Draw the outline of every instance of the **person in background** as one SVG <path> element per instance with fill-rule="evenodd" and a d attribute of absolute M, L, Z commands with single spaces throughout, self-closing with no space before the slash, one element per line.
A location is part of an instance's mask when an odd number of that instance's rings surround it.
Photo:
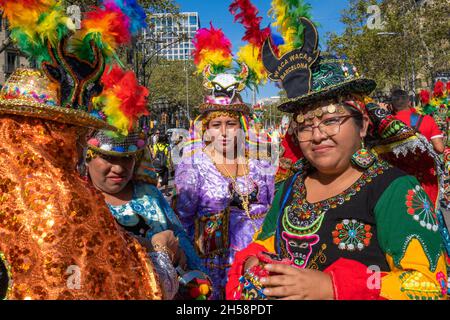
<path fill-rule="evenodd" d="M 171 195 L 169 191 L 169 176 L 171 165 L 170 149 L 169 140 L 167 135 L 159 135 L 159 139 L 153 146 L 153 151 L 152 149 L 153 156 L 153 160 L 152 164 L 155 169 L 159 179 L 159 188 L 164 188 L 164 194 L 169 197 Z"/>
<path fill-rule="evenodd" d="M 445 147 L 443 138 L 443 134 L 432 117 L 428 115 L 419 115 L 411 105 L 407 92 L 399 89 L 392 92 L 391 103 L 392 101 L 392 107 L 396 118 L 423 135 L 430 141 L 437 153 L 442 154 Z"/>

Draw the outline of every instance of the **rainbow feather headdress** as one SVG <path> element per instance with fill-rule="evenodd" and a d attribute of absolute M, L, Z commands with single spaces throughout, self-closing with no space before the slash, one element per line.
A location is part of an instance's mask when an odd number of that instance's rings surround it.
<path fill-rule="evenodd" d="M 421 104 L 417 109 L 418 113 L 425 115 L 432 115 L 441 110 L 445 110 L 446 114 L 450 106 L 450 80 L 446 85 L 441 81 L 436 81 L 435 85 L 432 93 L 426 90 L 421 90 L 420 94 L 420 98 Z"/>
<path fill-rule="evenodd" d="M 448 145 L 450 142 L 448 138 L 449 134 L 449 121 L 450 99 L 450 81 L 445 84 L 445 83 L 441 81 L 437 81 L 435 85 L 432 93 L 426 90 L 422 90 L 420 93 L 420 105 L 416 109 L 417 113 L 424 115 L 429 115 L 433 117 L 441 130 L 445 135 L 447 140 L 446 144 Z"/>
<path fill-rule="evenodd" d="M 250 110 L 249 106 L 242 102 L 239 92 L 243 91 L 246 87 L 248 83 L 249 69 L 244 63 L 240 63 L 240 70 L 232 70 L 233 61 L 232 46 L 230 41 L 225 35 L 221 29 L 215 29 L 211 23 L 210 28 L 203 28 L 198 30 L 193 40 L 194 48 L 193 57 L 198 73 L 204 75 L 204 86 L 208 91 L 203 104 L 200 105 L 199 109 L 202 114 L 211 111 L 237 111 L 243 113 L 248 114 Z"/>
<path fill-rule="evenodd" d="M 135 0 L 104 0 L 100 7 L 94 7 L 87 13 L 80 30 L 76 30 L 70 18 L 66 16 L 64 8 L 58 0 L 0 0 L 0 8 L 8 20 L 12 39 L 23 53 L 40 67 L 44 74 L 33 73 L 34 80 L 46 78 L 50 81 L 51 96 L 58 96 L 57 100 L 49 103 L 42 99 L 29 102 L 31 87 L 13 86 L 24 80 L 7 83 L 0 96 L 0 113 L 11 113 L 44 118 L 71 124 L 116 130 L 126 135 L 140 115 L 148 113 L 144 101 L 149 93 L 137 84 L 137 80 L 132 72 L 118 71 L 120 67 L 106 67 L 115 61 L 120 64 L 116 52 L 119 46 L 130 43 L 131 39 L 142 28 L 146 26 L 145 13 Z M 104 80 L 113 76 L 122 76 L 114 86 Z M 94 104 L 92 99 L 100 94 L 100 98 Z M 31 73 L 20 71 L 18 75 L 23 76 Z"/>

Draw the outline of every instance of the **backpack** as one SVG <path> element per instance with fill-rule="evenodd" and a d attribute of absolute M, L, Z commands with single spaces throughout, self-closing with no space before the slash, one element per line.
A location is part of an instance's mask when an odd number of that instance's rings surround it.
<path fill-rule="evenodd" d="M 157 150 L 152 163 L 155 168 L 163 168 L 167 166 L 167 153 L 166 155 L 167 146 L 164 146 L 163 150 L 162 148 L 161 150 L 159 146 L 156 147 Z"/>
<path fill-rule="evenodd" d="M 421 115 L 415 114 L 417 113 L 412 113 L 410 117 L 410 127 L 413 128 L 416 133 L 419 132 L 419 129 L 422 123 L 424 117 Z"/>

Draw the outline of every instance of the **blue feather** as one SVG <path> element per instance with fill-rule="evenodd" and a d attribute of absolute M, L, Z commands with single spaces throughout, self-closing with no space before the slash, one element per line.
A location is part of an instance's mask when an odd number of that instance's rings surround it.
<path fill-rule="evenodd" d="M 130 20 L 130 31 L 133 36 L 137 35 L 140 30 L 147 28 L 146 18 L 147 16 L 143 8 L 138 4 L 137 0 L 104 0 L 103 3 L 113 3 L 117 5 L 122 11 Z"/>
<path fill-rule="evenodd" d="M 285 44 L 285 42 L 282 36 L 278 33 L 272 29 L 271 30 L 271 35 L 273 43 L 277 46 L 279 46 Z"/>

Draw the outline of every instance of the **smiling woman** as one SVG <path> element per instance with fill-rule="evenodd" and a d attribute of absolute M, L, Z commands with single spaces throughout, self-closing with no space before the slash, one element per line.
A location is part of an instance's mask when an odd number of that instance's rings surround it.
<path fill-rule="evenodd" d="M 212 28 L 200 30 L 194 42 L 198 44 L 195 54 L 199 71 L 203 72 L 207 92 L 203 104 L 198 108 L 201 114 L 197 120 L 192 131 L 196 136 L 192 137 L 190 145 L 192 149 L 184 149 L 183 158 L 176 171 L 175 182 L 177 192 L 176 211 L 194 244 L 196 250 L 213 281 L 214 289 L 212 299 L 223 299 L 228 269 L 233 261 L 235 252 L 246 247 L 255 233 L 261 225 L 274 194 L 274 170 L 268 161 L 252 158 L 247 151 L 248 117 L 251 109 L 242 101 L 239 92 L 244 90 L 249 73 L 247 68 L 243 63 L 237 73 L 226 73 L 223 64 L 231 68 L 231 45 L 220 30 Z M 211 46 L 210 36 L 222 46 Z M 220 61 L 207 59 L 206 55 L 213 57 L 218 56 Z M 202 42 L 210 51 L 201 47 Z M 220 51 L 216 56 L 214 50 Z M 226 65 L 223 60 L 230 62 Z"/>
<path fill-rule="evenodd" d="M 373 150 L 364 148 L 370 132 L 370 140 L 386 149 L 393 148 L 407 152 L 426 148 L 410 128 L 366 98 L 376 86 L 375 81 L 360 77 L 353 66 L 347 61 L 330 56 L 321 56 L 303 75 L 295 74 L 282 81 L 289 99 L 279 106 L 280 110 L 295 114 L 290 129 L 301 152 L 293 175 L 283 182 L 254 242 L 236 255 L 236 259 L 229 273 L 227 288 L 227 299 L 445 299 L 447 295 L 445 284 L 446 268 L 444 245 L 439 231 L 447 230 L 439 209 L 435 209 L 416 178 L 391 165 Z M 292 51 L 306 51 L 310 54 L 317 53 L 317 31 L 308 19 L 302 18 L 305 30 L 305 46 Z M 267 41 L 263 59 L 268 71 L 275 70 L 280 62 L 270 49 Z M 368 286 L 373 265 L 381 271 L 379 286 Z M 263 257 L 266 252 L 276 257 L 268 261 Z"/>
<path fill-rule="evenodd" d="M 112 214 L 120 226 L 135 237 L 147 250 L 160 277 L 164 293 L 164 299 L 173 299 L 179 290 L 178 277 L 175 268 L 179 267 L 182 270 L 197 270 L 201 268 L 198 258 L 181 224 L 160 191 L 152 184 L 147 183 L 137 174 L 141 166 L 141 161 L 144 152 L 148 149 L 145 142 L 146 136 L 141 132 L 135 131 L 124 137 L 114 137 L 113 132 L 95 131 L 89 136 L 86 164 L 87 168 L 87 177 L 94 187 L 101 192 Z M 146 171 L 151 174 L 150 168 Z"/>

